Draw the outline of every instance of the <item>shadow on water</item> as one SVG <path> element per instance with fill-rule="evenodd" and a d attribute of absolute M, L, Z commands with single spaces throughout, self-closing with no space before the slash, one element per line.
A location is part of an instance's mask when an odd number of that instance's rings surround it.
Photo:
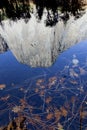
<path fill-rule="evenodd" d="M 7 54 L 1 54 L 0 57 L 0 61 L 2 61 L 0 64 L 0 75 L 6 76 L 6 75 L 11 74 L 11 76 L 7 76 L 6 79 L 3 81 L 3 77 L 0 77 L 0 82 L 5 83 L 0 85 L 0 126 L 2 126 L 1 130 L 10 130 L 10 129 L 14 130 L 18 129 L 18 127 L 22 130 L 26 129 L 27 130 L 31 129 L 32 130 L 41 130 L 39 129 L 46 130 L 86 130 L 87 128 L 86 121 L 87 123 L 87 54 L 87 41 L 85 41 L 78 44 L 61 54 L 56 62 L 52 67 L 44 68 L 33 68 L 25 66 L 26 65 L 19 64 L 10 52 L 7 52 Z M 19 82 L 17 81 L 11 84 L 12 81 L 15 78 L 19 79 Z M 4 127 L 3 125 L 7 125 L 9 123 L 8 127 Z M 6 58 L 8 60 L 7 61 L 2 59 Z M 3 67 L 8 70 L 3 70 Z M 18 77 L 19 75 L 20 79 L 16 77 Z M 11 69 L 7 68 L 10 67 Z M 23 70 L 24 67 L 24 72 Z"/>

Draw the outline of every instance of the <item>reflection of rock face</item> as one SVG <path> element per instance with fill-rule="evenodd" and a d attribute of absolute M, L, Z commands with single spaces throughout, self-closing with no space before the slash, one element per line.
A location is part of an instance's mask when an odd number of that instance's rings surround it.
<path fill-rule="evenodd" d="M 44 24 L 44 17 L 39 24 L 33 15 L 32 17 L 28 23 L 25 23 L 23 19 L 20 20 L 16 22 L 6 21 L 2 24 L 4 24 L 4 30 L 1 26 L 0 29 L 0 33 L 4 38 L 8 44 L 9 47 L 18 60 L 23 63 L 36 67 L 37 66 L 44 66 L 46 67 L 52 65 L 52 64 L 56 59 L 57 56 L 62 52 L 71 46 L 81 41 L 82 40 L 87 39 L 87 13 L 85 13 L 82 17 L 75 21 L 73 17 L 69 18 L 71 19 L 65 24 L 64 25 L 63 21 L 59 21 L 56 26 L 52 27 L 53 28 L 45 27 Z"/>
<path fill-rule="evenodd" d="M 1 53 L 5 51 L 7 51 L 8 47 L 3 38 L 0 36 L 0 53 Z"/>

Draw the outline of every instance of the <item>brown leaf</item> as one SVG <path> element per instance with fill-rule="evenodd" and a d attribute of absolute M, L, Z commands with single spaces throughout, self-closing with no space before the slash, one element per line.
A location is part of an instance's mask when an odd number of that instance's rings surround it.
<path fill-rule="evenodd" d="M 0 84 L 0 90 L 2 90 L 7 86 L 5 84 Z"/>
<path fill-rule="evenodd" d="M 72 69 L 70 69 L 70 76 L 73 77 L 78 77 L 78 74 Z"/>
<path fill-rule="evenodd" d="M 39 91 L 39 89 L 37 87 L 35 90 L 35 93 L 38 93 Z"/>
<path fill-rule="evenodd" d="M 9 125 L 0 130 L 15 130 L 13 129 L 18 130 L 22 130 L 26 129 L 24 122 L 25 122 L 26 118 L 24 117 L 19 117 L 15 119 L 8 124 Z M 22 129 L 21 127 L 22 124 Z"/>
<path fill-rule="evenodd" d="M 80 74 L 83 75 L 87 73 L 85 70 L 86 69 L 84 69 L 80 67 L 79 66 Z"/>
<path fill-rule="evenodd" d="M 4 97 L 0 97 L 2 98 L 0 100 L 7 101 L 10 97 L 10 95 L 8 95 Z"/>
<path fill-rule="evenodd" d="M 48 97 L 46 100 L 47 105 L 48 104 L 52 101 L 52 97 Z"/>
<path fill-rule="evenodd" d="M 55 84 L 57 80 L 57 79 L 54 75 L 54 77 L 49 78 L 49 85 L 55 85 Z"/>
<path fill-rule="evenodd" d="M 26 106 L 27 104 L 27 103 L 24 99 L 20 99 L 20 102 L 22 106 Z"/>
<path fill-rule="evenodd" d="M 79 83 L 77 81 L 73 80 L 71 80 L 70 83 L 74 84 L 72 85 L 77 85 Z"/>
<path fill-rule="evenodd" d="M 87 117 L 87 111 L 82 111 L 84 112 L 80 112 L 81 119 L 82 117 L 83 119 Z"/>
<path fill-rule="evenodd" d="M 34 118 L 37 120 L 41 120 L 41 117 L 39 115 L 35 115 Z"/>
<path fill-rule="evenodd" d="M 14 106 L 12 110 L 14 113 L 17 113 L 21 111 L 21 106 Z"/>
<path fill-rule="evenodd" d="M 40 96 L 43 96 L 45 93 L 45 91 L 43 90 L 41 91 L 40 92 Z"/>
<path fill-rule="evenodd" d="M 56 110 L 55 111 L 55 117 L 58 121 L 60 119 L 62 115 L 61 112 L 62 111 Z"/>
<path fill-rule="evenodd" d="M 59 123 L 58 124 L 58 130 L 64 130 L 62 125 Z"/>
<path fill-rule="evenodd" d="M 49 120 L 53 118 L 53 114 L 51 113 L 49 113 L 46 118 Z"/>
<path fill-rule="evenodd" d="M 63 107 L 60 108 L 62 115 L 62 116 L 66 117 L 68 113 L 66 109 Z"/>
<path fill-rule="evenodd" d="M 38 79 L 36 83 L 36 85 L 40 86 L 41 83 L 45 81 L 42 79 Z"/>
<path fill-rule="evenodd" d="M 71 102 L 74 103 L 76 99 L 76 97 L 72 96 L 71 98 Z"/>

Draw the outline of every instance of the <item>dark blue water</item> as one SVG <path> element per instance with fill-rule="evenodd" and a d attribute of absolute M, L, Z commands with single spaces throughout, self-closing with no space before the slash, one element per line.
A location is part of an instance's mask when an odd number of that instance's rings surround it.
<path fill-rule="evenodd" d="M 87 96 L 86 98 L 87 92 L 87 41 L 83 41 L 83 42 L 77 44 L 61 54 L 60 55 L 52 66 L 47 68 L 32 68 L 29 66 L 19 63 L 10 51 L 0 54 L 0 85 L 4 85 L 5 86 L 0 89 L 0 126 L 6 125 L 12 120 L 17 117 L 18 117 L 18 113 L 20 113 L 27 118 L 27 117 L 30 119 L 27 119 L 28 123 L 26 123 L 26 127 L 30 128 L 33 130 L 38 128 L 42 128 L 43 126 L 41 122 L 45 122 L 44 124 L 48 130 L 54 127 L 58 127 L 60 130 L 60 124 L 62 128 L 62 130 L 80 130 L 81 125 L 83 126 L 82 130 L 86 130 L 87 114 Z M 35 119 L 39 118 L 40 120 L 39 121 L 40 125 L 38 127 L 38 125 L 34 123 L 30 123 L 31 116 L 35 123 Z M 84 117 L 80 117 L 80 112 L 84 113 Z M 82 118 L 82 122 L 80 122 L 80 118 Z M 50 125 L 53 124 L 52 126 Z"/>

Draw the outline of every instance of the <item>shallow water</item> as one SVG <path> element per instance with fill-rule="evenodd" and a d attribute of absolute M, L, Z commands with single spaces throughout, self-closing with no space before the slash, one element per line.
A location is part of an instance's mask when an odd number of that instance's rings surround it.
<path fill-rule="evenodd" d="M 51 67 L 45 68 L 32 68 L 29 66 L 19 63 L 10 51 L 0 54 L 0 126 L 4 126 L 6 125 L 14 119 L 21 116 L 26 118 L 25 125 L 28 129 L 35 130 L 41 129 L 44 130 L 59 129 L 64 130 L 86 130 L 87 128 L 87 74 L 87 41 L 84 41 L 76 45 L 59 55 L 58 59 L 56 61 Z"/>

